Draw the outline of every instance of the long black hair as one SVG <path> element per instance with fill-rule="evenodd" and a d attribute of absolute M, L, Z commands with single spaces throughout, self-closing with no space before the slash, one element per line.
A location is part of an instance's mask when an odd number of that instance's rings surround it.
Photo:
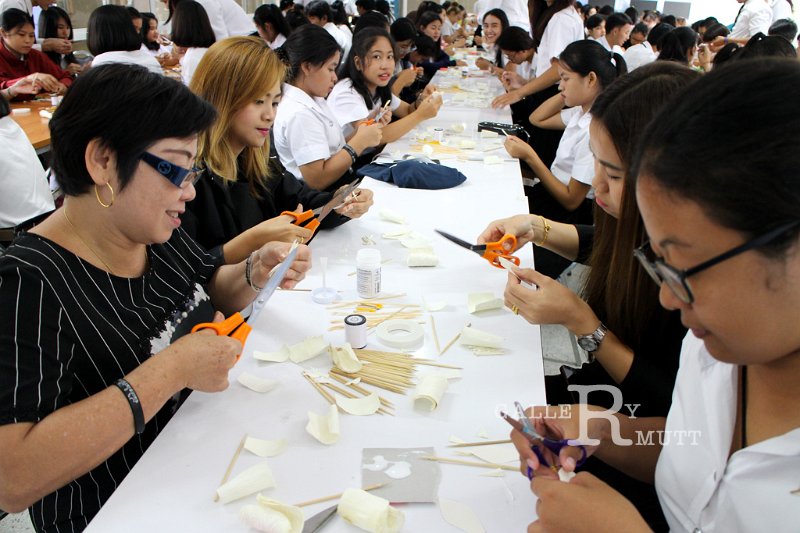
<path fill-rule="evenodd" d="M 92 55 L 96 56 L 109 51 L 135 51 L 141 47 L 141 40 L 125 7 L 110 4 L 97 7 L 90 15 L 87 27 L 87 46 Z"/>
<path fill-rule="evenodd" d="M 541 44 L 541 40 L 545 30 L 550 20 L 554 14 L 566 8 L 574 5 L 574 0 L 555 0 L 551 6 L 548 6 L 546 0 L 530 0 L 529 5 L 531 28 L 533 39 L 537 47 Z"/>
<path fill-rule="evenodd" d="M 256 9 L 253 16 L 253 21 L 257 26 L 262 27 L 268 23 L 272 25 L 272 27 L 277 33 L 287 37 L 291 34 L 291 29 L 279 7 L 273 4 L 263 4 Z"/>
<path fill-rule="evenodd" d="M 377 97 L 382 105 L 391 100 L 392 96 L 390 85 L 377 88 L 374 96 L 367 87 L 363 71 L 369 58 L 368 57 L 369 51 L 379 39 L 384 38 L 389 42 L 396 60 L 398 59 L 396 46 L 388 32 L 381 28 L 369 27 L 355 34 L 349 54 L 346 61 L 339 70 L 339 79 L 349 78 L 355 91 L 364 99 L 367 109 L 371 110 L 375 104 L 374 98 Z M 361 64 L 360 70 L 356 64 L 356 57 Z"/>
<path fill-rule="evenodd" d="M 276 50 L 280 58 L 288 66 L 287 81 L 293 83 L 301 72 L 303 63 L 307 63 L 316 66 L 321 66 L 338 52 L 342 54 L 342 50 L 334 38 L 324 28 L 311 24 L 305 24 L 295 29 L 287 39 L 283 46 Z"/>
<path fill-rule="evenodd" d="M 509 21 L 505 12 L 502 9 L 496 8 L 490 10 L 485 13 L 481 21 L 482 25 L 488 16 L 492 16 L 498 19 L 501 24 L 501 38 L 509 27 Z M 497 49 L 496 51 L 495 64 L 500 67 L 503 67 L 503 55 L 500 47 L 496 41 L 495 45 Z"/>
<path fill-rule="evenodd" d="M 149 12 L 141 12 L 142 23 L 141 38 L 143 43 L 145 47 L 152 51 L 158 51 L 161 45 L 157 41 L 149 42 L 147 40 L 147 35 L 150 30 L 150 22 L 155 21 L 157 25 L 158 23 L 157 17 L 153 13 Z"/>
<path fill-rule="evenodd" d="M 39 16 L 38 35 L 40 39 L 53 38 L 57 38 L 58 24 L 59 20 L 64 20 L 69 27 L 69 31 L 68 40 L 72 42 L 74 38 L 72 22 L 66 11 L 54 5 L 49 8 L 41 11 Z M 49 52 L 44 52 L 55 64 L 61 67 L 61 54 L 51 51 Z M 64 55 L 63 59 L 66 64 L 79 63 L 71 51 L 69 54 Z"/>
<path fill-rule="evenodd" d="M 624 59 L 620 54 L 610 52 L 598 42 L 593 40 L 580 40 L 572 43 L 566 47 L 559 57 L 559 61 L 572 72 L 584 77 L 594 72 L 602 88 L 606 88 L 617 78 L 627 73 L 627 66 Z"/>
<path fill-rule="evenodd" d="M 660 51 L 659 55 L 657 59 L 663 61 L 674 61 L 679 63 L 688 64 L 689 60 L 688 54 L 690 50 L 698 44 L 698 35 L 695 31 L 688 27 L 680 27 L 672 30 L 661 39 L 659 47 Z"/>
<path fill-rule="evenodd" d="M 183 0 L 175 8 L 172 24 L 172 40 L 177 46 L 188 48 L 208 48 L 216 42 L 215 35 L 204 7 L 199 3 L 192 0 Z"/>

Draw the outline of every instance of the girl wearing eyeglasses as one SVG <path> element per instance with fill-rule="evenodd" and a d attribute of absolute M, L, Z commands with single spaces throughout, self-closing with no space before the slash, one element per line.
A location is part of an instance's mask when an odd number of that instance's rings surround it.
<path fill-rule="evenodd" d="M 636 416 L 666 416 L 670 406 L 681 343 L 686 331 L 677 314 L 658 307 L 656 287 L 634 259 L 632 251 L 644 241 L 644 227 L 636 205 L 633 178 L 628 172 L 638 138 L 650 120 L 674 93 L 698 77 L 697 73 L 676 64 L 661 63 L 643 68 L 614 82 L 597 100 L 592 108 L 591 145 L 595 160 L 594 186 L 596 191 L 594 226 L 562 224 L 537 215 L 521 215 L 493 222 L 479 237 L 479 242 L 496 241 L 506 233 L 516 234 L 519 246 L 529 242 L 591 267 L 580 297 L 556 281 L 534 270 L 520 269 L 515 273 L 538 286 L 538 291 L 527 288 L 511 275 L 505 293 L 506 305 L 532 324 L 560 324 L 575 335 L 580 346 L 589 353 L 589 361 L 566 380 L 560 376 L 546 378 L 548 404 L 576 403 L 581 397 L 567 391 L 567 385 L 602 385 L 616 387 L 621 393 L 625 404 L 634 405 Z M 661 530 L 665 527 L 656 496 L 651 486 L 637 481 L 599 460 L 591 458 L 584 467 L 611 484 L 632 500 L 654 529 Z M 611 408 L 614 399 L 607 393 L 598 392 L 590 395 L 590 400 L 603 408 Z"/>
<path fill-rule="evenodd" d="M 797 145 L 800 140 L 800 107 L 791 96 L 800 79 L 800 65 L 793 61 L 764 59 L 757 63 L 735 65 L 713 71 L 679 94 L 645 132 L 630 172 L 637 177 L 636 195 L 650 242 L 637 255 L 660 286 L 659 297 L 663 307 L 680 312 L 682 323 L 691 330 L 684 339 L 671 410 L 666 419 L 613 415 L 620 428 L 618 439 L 612 439 L 608 419 L 583 420 L 583 434 L 600 440 L 589 451 L 640 479 L 654 482 L 671 531 L 792 531 L 800 521 L 800 387 L 800 201 Z M 611 531 L 641 531 L 647 529 L 641 517 L 623 497 L 589 474 L 581 473 L 569 483 L 554 482 L 518 434 L 513 436 L 522 458 L 537 470 L 531 489 L 539 496 L 537 531 L 596 531 L 599 523 Z M 562 438 L 577 438 L 581 423 L 578 409 L 570 418 L 535 422 L 541 431 Z M 567 446 L 555 460 L 571 471 L 579 450 Z M 636 446 L 621 441 L 652 430 L 664 435 Z M 722 124 L 720 136 L 708 137 L 707 123 Z M 763 138 L 780 126 L 785 135 L 765 144 Z M 537 406 L 534 416 L 545 411 Z"/>

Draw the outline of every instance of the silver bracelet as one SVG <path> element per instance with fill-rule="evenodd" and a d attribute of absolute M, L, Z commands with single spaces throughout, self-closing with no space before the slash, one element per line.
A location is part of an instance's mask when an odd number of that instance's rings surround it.
<path fill-rule="evenodd" d="M 263 288 L 258 286 L 253 282 L 252 277 L 252 271 L 253 257 L 256 252 L 254 251 L 248 257 L 246 261 L 245 270 L 245 278 L 248 285 L 252 290 L 256 292 L 260 292 Z"/>

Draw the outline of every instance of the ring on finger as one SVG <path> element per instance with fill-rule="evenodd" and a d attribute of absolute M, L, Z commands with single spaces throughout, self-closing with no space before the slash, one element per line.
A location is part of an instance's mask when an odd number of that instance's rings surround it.
<path fill-rule="evenodd" d="M 512 313 L 513 313 L 516 315 L 520 314 L 519 313 L 519 309 L 517 305 L 512 304 L 511 309 Z"/>

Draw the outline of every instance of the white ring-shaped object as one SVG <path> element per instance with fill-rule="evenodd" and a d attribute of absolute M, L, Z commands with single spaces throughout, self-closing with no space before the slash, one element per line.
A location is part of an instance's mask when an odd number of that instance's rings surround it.
<path fill-rule="evenodd" d="M 377 336 L 381 343 L 389 347 L 406 350 L 421 347 L 424 341 L 424 328 L 414 321 L 402 319 L 393 319 L 382 322 L 377 326 L 376 331 Z"/>

